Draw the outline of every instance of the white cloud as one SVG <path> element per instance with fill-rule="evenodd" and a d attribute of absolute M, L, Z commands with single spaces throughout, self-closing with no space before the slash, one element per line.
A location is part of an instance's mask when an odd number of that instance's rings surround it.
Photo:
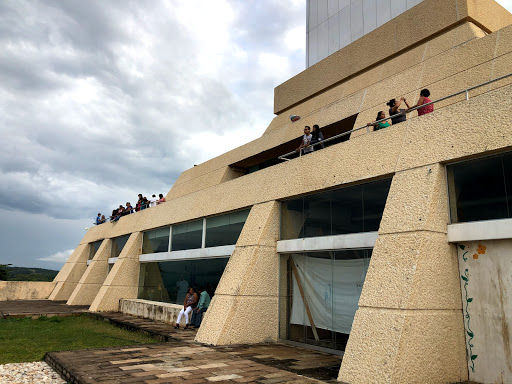
<path fill-rule="evenodd" d="M 73 253 L 74 249 L 69 249 L 69 250 L 58 252 L 47 257 L 42 258 L 38 258 L 37 260 L 50 262 L 55 263 L 65 263 L 72 253 Z"/>

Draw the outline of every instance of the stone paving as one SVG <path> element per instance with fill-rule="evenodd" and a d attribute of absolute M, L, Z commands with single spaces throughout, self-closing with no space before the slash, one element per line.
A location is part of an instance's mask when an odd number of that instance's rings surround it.
<path fill-rule="evenodd" d="M 32 362 L 30 363 L 13 363 L 0 365 L 0 384 L 32 384 L 36 383 L 47 384 L 65 384 L 66 382 L 62 380 L 58 373 L 53 370 L 46 362 Z"/>
<path fill-rule="evenodd" d="M 15 300 L 11 301 L 0 301 L 0 318 L 19 317 L 38 317 L 43 315 L 48 316 L 68 316 L 89 311 L 88 310 L 89 306 L 67 306 L 65 301 L 35 300 Z"/>
<path fill-rule="evenodd" d="M 117 347 L 64 352 L 52 352 L 47 354 L 45 360 L 70 382 L 81 383 L 106 383 L 110 384 L 133 383 L 153 384 L 160 383 L 186 383 L 190 384 L 213 383 L 256 383 L 263 384 L 286 383 L 340 383 L 335 380 L 338 374 L 341 361 L 341 356 L 328 354 L 282 344 L 263 344 L 213 347 L 194 342 L 195 330 L 175 330 L 172 325 L 118 313 L 92 314 L 128 329 L 139 329 L 168 341 L 164 343 L 129 347 Z"/>

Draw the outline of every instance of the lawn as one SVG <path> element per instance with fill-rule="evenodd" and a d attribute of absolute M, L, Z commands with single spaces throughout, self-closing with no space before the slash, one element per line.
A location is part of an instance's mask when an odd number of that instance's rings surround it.
<path fill-rule="evenodd" d="M 46 352 L 129 345 L 155 343 L 156 339 L 138 332 L 134 332 L 119 328 L 108 323 L 86 315 L 68 317 L 42 317 L 35 319 L 28 318 L 14 319 L 0 319 L 0 364 L 22 362 L 28 362 L 41 360 Z"/>

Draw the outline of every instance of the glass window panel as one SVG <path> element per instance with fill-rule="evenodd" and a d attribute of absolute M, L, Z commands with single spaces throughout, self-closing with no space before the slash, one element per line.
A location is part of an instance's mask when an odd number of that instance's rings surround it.
<path fill-rule="evenodd" d="M 366 184 L 363 184 L 363 202 L 364 216 L 363 226 L 365 232 L 378 231 L 389 191 L 392 179 L 386 179 L 384 180 L 378 181 Z"/>
<path fill-rule="evenodd" d="M 304 237 L 330 236 L 332 232 L 331 227 L 331 209 L 330 198 L 331 192 L 326 192 L 304 197 Z"/>
<path fill-rule="evenodd" d="M 206 233 L 205 246 L 210 247 L 236 244 L 237 241 L 248 215 L 250 210 L 246 210 L 213 217 L 206 219 Z"/>
<path fill-rule="evenodd" d="M 331 198 L 332 220 L 332 234 L 334 235 L 363 232 L 364 232 L 362 195 L 363 185 L 358 185 L 332 191 Z"/>
<path fill-rule="evenodd" d="M 202 244 L 202 238 L 203 220 L 199 220 L 190 222 L 176 225 L 172 225 L 172 238 L 171 247 L 172 251 L 201 248 Z"/>
<path fill-rule="evenodd" d="M 303 237 L 303 226 L 304 222 L 303 205 L 303 198 L 284 201 L 281 202 L 281 222 L 280 239 L 283 240 L 294 239 Z"/>
<path fill-rule="evenodd" d="M 167 302 L 177 304 L 183 304 L 189 287 L 198 288 L 202 285 L 212 298 L 219 282 L 229 258 L 216 258 L 214 259 L 206 259 L 145 263 L 141 264 L 140 285 L 138 298 L 142 299 Z"/>
<path fill-rule="evenodd" d="M 149 231 L 143 233 L 143 242 L 142 253 L 145 254 L 157 253 L 164 252 L 168 252 L 169 248 L 170 227 L 164 227 Z"/>
<path fill-rule="evenodd" d="M 91 260 L 92 260 L 99 248 L 103 240 L 101 240 L 91 243 L 90 252 L 88 259 Z"/>
<path fill-rule="evenodd" d="M 508 153 L 503 156 L 503 166 L 505 178 L 506 191 L 507 195 L 507 201 L 508 217 L 512 219 L 512 153 Z"/>
<path fill-rule="evenodd" d="M 130 236 L 131 235 L 124 235 L 112 239 L 112 251 L 111 256 L 112 258 L 116 257 L 120 257 L 119 256 L 123 249 Z"/>
<path fill-rule="evenodd" d="M 450 192 L 450 198 L 456 200 L 456 216 L 451 218 L 455 222 L 465 222 L 506 218 L 509 217 L 507 206 L 507 199 L 505 187 L 505 183 L 503 163 L 503 155 L 490 157 L 459 163 L 448 166 L 450 175 L 453 175 L 453 179 L 449 184 L 452 189 Z"/>

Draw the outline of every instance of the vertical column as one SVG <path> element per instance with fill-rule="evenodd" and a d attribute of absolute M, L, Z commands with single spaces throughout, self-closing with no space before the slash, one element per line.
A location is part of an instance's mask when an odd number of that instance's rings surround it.
<path fill-rule="evenodd" d="M 77 247 L 68 259 L 66 263 L 62 268 L 53 281 L 57 284 L 48 299 L 57 301 L 64 300 L 68 300 L 87 268 L 87 262 L 91 245 L 89 244 L 79 244 Z"/>
<path fill-rule="evenodd" d="M 448 206 L 445 173 L 444 167 L 439 163 L 398 173 L 394 176 L 368 272 L 341 367 L 339 380 L 349 383 L 449 383 L 467 380 L 465 341 L 456 247 L 448 243 L 446 235 L 448 219 Z"/>
<path fill-rule="evenodd" d="M 254 343 L 278 339 L 278 302 L 279 288 L 278 284 L 279 262 L 276 248 L 279 231 L 279 203 L 275 201 L 253 206 L 238 240 L 234 251 L 227 265 L 212 301 L 197 335 L 196 340 L 200 342 L 217 345 L 233 344 Z"/>
<path fill-rule="evenodd" d="M 119 311 L 119 302 L 120 298 L 129 299 L 137 298 L 139 282 L 139 274 L 140 270 L 139 257 L 141 253 L 142 239 L 142 232 L 136 232 L 131 234 L 112 269 L 105 280 L 89 309 L 91 311 Z"/>
<path fill-rule="evenodd" d="M 85 272 L 76 286 L 67 303 L 69 305 L 90 305 L 98 293 L 104 282 L 108 274 L 108 260 L 111 254 L 112 246 L 112 239 L 104 239 L 91 262 Z"/>

